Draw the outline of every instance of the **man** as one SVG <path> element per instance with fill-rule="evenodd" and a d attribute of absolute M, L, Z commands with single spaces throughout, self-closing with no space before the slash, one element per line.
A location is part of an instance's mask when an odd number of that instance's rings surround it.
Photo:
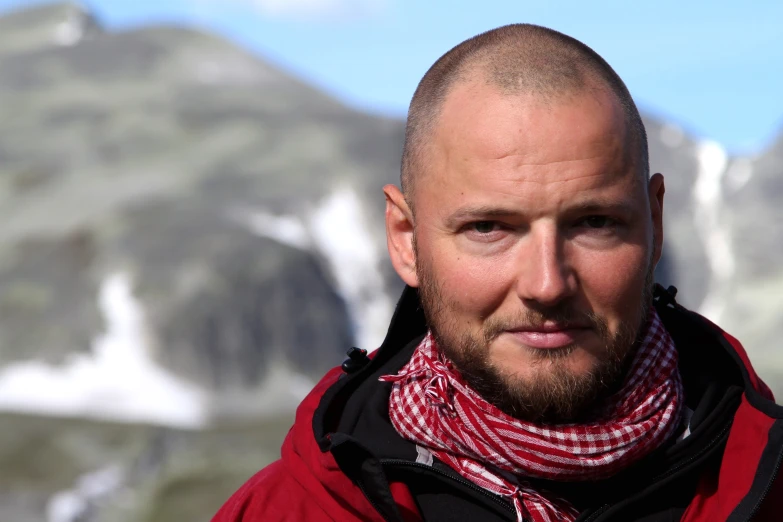
<path fill-rule="evenodd" d="M 740 344 L 713 324 L 674 302 L 674 290 L 653 289 L 653 272 L 662 252 L 664 181 L 660 173 L 650 177 L 645 129 L 627 88 L 607 63 L 586 46 L 560 33 L 532 25 L 511 25 L 471 38 L 444 55 L 423 77 L 410 106 L 402 168 L 402 190 L 385 186 L 387 240 L 392 263 L 406 286 L 384 343 L 370 358 L 356 348 L 343 366 L 328 373 L 298 409 L 296 422 L 282 447 L 282 458 L 253 477 L 219 512 L 214 522 L 300 520 L 481 521 L 762 521 L 783 519 L 783 479 L 776 480 L 783 452 L 783 413 L 751 367 Z"/>

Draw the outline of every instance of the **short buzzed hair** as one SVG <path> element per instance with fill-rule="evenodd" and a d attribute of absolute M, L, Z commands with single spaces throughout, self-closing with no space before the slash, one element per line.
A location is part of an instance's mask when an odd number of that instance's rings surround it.
<path fill-rule="evenodd" d="M 645 180 L 649 177 L 649 158 L 646 132 L 639 112 L 625 84 L 608 63 L 589 47 L 575 39 L 553 30 L 530 24 L 512 24 L 480 34 L 461 43 L 442 56 L 427 72 L 418 85 L 409 108 L 401 169 L 401 187 L 409 206 L 413 210 L 413 187 L 417 171 L 425 164 L 423 146 L 434 130 L 443 104 L 452 87 L 478 70 L 483 74 L 486 80 L 505 94 L 532 93 L 548 100 L 565 94 L 582 92 L 587 89 L 607 87 L 617 98 L 623 109 L 632 149 L 627 152 L 634 155 L 636 166 Z"/>

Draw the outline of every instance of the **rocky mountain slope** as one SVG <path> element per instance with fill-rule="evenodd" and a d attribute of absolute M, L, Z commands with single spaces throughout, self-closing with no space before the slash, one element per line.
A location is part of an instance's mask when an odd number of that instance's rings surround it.
<path fill-rule="evenodd" d="M 274 66 L 217 37 L 182 28 L 155 27 L 108 34 L 87 10 L 71 4 L 55 4 L 0 16 L 0 202 L 0 413 L 0 468 L 5 469 L 0 485 L 0 520 L 64 522 L 89 521 L 165 522 L 207 520 L 227 494 L 275 455 L 294 406 L 324 369 L 337 363 L 352 344 L 372 349 L 382 340 L 400 285 L 386 258 L 381 185 L 397 181 L 404 123 L 354 111 Z M 729 158 L 718 144 L 701 142 L 673 124 L 646 117 L 653 170 L 666 173 L 666 252 L 657 274 L 659 281 L 678 286 L 682 303 L 705 312 L 743 339 L 771 385 L 783 393 L 783 360 L 775 346 L 783 328 L 782 212 L 776 201 L 782 195 L 783 140 L 755 158 Z"/>

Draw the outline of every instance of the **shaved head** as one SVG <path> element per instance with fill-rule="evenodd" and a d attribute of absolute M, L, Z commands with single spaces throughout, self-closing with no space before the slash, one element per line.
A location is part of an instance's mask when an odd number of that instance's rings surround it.
<path fill-rule="evenodd" d="M 553 30 L 529 24 L 515 24 L 492 30 L 469 39 L 450 50 L 431 67 L 418 85 L 409 108 L 402 162 L 401 179 L 402 190 L 410 208 L 414 210 L 413 197 L 416 181 L 428 168 L 428 145 L 436 128 L 444 101 L 457 83 L 471 81 L 481 81 L 489 84 L 505 95 L 533 94 L 544 103 L 555 103 L 559 100 L 580 94 L 603 90 L 612 93 L 621 106 L 625 117 L 626 150 L 641 179 L 646 181 L 650 175 L 646 133 L 640 115 L 626 86 L 609 64 L 590 48 L 575 39 Z"/>
<path fill-rule="evenodd" d="M 565 423 L 592 416 L 602 399 L 619 388 L 649 311 L 653 270 L 662 253 L 664 179 L 659 172 L 649 177 L 646 136 L 641 118 L 624 83 L 602 58 L 578 41 L 554 31 L 533 25 L 511 25 L 485 33 L 462 43 L 441 57 L 424 76 L 412 100 L 408 117 L 401 186 L 385 185 L 387 244 L 394 269 L 406 284 L 418 289 L 421 307 L 442 356 L 451 362 L 471 389 L 508 414 L 532 422 Z"/>

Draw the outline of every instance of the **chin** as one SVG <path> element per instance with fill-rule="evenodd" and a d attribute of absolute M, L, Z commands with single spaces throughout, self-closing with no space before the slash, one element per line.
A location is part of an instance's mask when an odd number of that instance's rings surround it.
<path fill-rule="evenodd" d="M 575 379 L 580 379 L 597 370 L 601 363 L 587 350 L 578 346 L 567 346 L 553 350 L 543 350 L 525 347 L 524 355 L 497 361 L 494 365 L 500 372 L 510 376 L 510 380 L 528 382 L 542 378 L 552 377 L 556 374 L 562 375 L 566 374 Z"/>

